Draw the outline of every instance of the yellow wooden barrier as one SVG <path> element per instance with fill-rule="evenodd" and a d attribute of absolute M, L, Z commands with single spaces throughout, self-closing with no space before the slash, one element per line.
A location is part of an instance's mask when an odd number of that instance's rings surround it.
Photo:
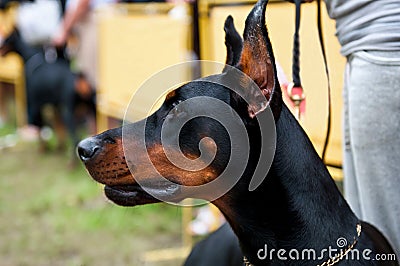
<path fill-rule="evenodd" d="M 27 121 L 25 81 L 24 79 L 23 64 L 21 59 L 18 55 L 14 54 L 10 54 L 5 57 L 0 57 L 0 82 L 10 83 L 14 85 L 15 92 L 14 96 L 15 100 L 16 112 L 16 120 L 17 126 L 21 127 L 26 125 Z M 15 17 L 15 6 L 9 8 L 4 11 L 0 11 L 0 34 L 6 36 L 12 31 L 14 23 Z"/>
<path fill-rule="evenodd" d="M 105 117 L 109 116 L 122 119 L 132 96 L 144 81 L 162 69 L 189 59 L 190 21 L 189 17 L 172 17 L 169 12 L 177 6 L 166 3 L 150 3 L 148 4 L 121 4 L 113 6 L 111 10 L 99 14 L 99 36 L 98 40 L 99 48 L 99 71 L 98 106 L 99 122 L 98 129 L 102 131 L 108 128 Z M 137 119 L 144 117 L 147 106 L 151 106 L 153 102 L 148 102 L 144 99 L 142 105 L 133 108 L 133 113 L 137 114 Z"/>
<path fill-rule="evenodd" d="M 3 58 L 0 57 L 0 81 L 2 82 L 9 83 L 14 85 L 15 93 L 14 93 L 16 113 L 16 122 L 18 127 L 26 126 L 27 120 L 27 114 L 26 107 L 27 109 L 26 100 L 26 94 L 24 78 L 23 65 L 22 61 L 18 55 L 14 54 L 11 54 Z"/>

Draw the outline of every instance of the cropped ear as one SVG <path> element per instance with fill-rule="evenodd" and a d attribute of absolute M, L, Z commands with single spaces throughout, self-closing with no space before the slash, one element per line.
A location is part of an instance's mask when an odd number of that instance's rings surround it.
<path fill-rule="evenodd" d="M 255 5 L 247 17 L 243 36 L 244 40 L 242 52 L 237 67 L 239 69 L 251 78 L 258 86 L 262 94 L 266 97 L 267 104 L 263 104 L 258 102 L 252 102 L 248 103 L 248 112 L 251 119 L 270 105 L 274 114 L 275 118 L 278 118 L 280 113 L 282 102 L 280 87 L 277 77 L 276 70 L 275 61 L 265 22 L 265 11 L 268 0 L 259 0 Z M 260 97 L 253 97 L 259 101 Z M 264 106 L 260 110 L 259 106 Z"/>
<path fill-rule="evenodd" d="M 235 27 L 233 18 L 230 15 L 226 18 L 224 26 L 225 36 L 225 44 L 227 52 L 226 63 L 226 65 L 234 66 L 238 64 L 243 46 L 243 41 L 240 35 L 237 31 Z M 226 66 L 224 70 L 223 72 L 227 71 L 226 70 Z"/>

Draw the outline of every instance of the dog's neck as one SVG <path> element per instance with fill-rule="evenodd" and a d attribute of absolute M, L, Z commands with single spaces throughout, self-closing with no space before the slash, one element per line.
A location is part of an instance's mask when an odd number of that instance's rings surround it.
<path fill-rule="evenodd" d="M 224 196 L 213 203 L 224 213 L 241 243 L 242 249 L 246 257 L 255 265 L 273 263 L 279 264 L 275 255 L 270 262 L 270 256 L 262 260 L 258 260 L 257 253 L 260 249 L 284 249 L 288 252 L 294 248 L 299 250 L 332 246 L 336 248 L 336 240 L 340 237 L 344 237 L 350 242 L 355 235 L 355 228 L 358 220 L 349 207 L 340 193 L 326 168 L 316 152 L 306 134 L 284 104 L 279 119 L 276 123 L 277 140 L 275 157 L 271 169 L 261 185 L 253 192 L 248 192 L 249 176 L 244 176 L 234 188 Z"/>

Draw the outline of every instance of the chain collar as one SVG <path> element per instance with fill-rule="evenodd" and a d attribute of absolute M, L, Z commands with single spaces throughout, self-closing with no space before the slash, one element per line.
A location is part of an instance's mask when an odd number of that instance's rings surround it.
<path fill-rule="evenodd" d="M 254 265 L 250 263 L 246 257 L 244 255 L 243 259 L 244 265 L 247 266 L 254 266 Z"/>
<path fill-rule="evenodd" d="M 351 245 L 348 246 L 345 250 L 341 250 L 341 252 L 333 257 L 334 258 L 330 258 L 326 261 L 319 265 L 317 266 L 330 266 L 334 265 L 343 259 L 354 247 L 356 245 L 361 234 L 361 229 L 362 231 L 361 225 L 359 222 L 356 226 L 357 237 L 354 237 L 354 240 Z M 250 263 L 248 259 L 244 256 L 243 259 L 244 265 L 247 266 L 254 266 L 254 265 Z"/>
<path fill-rule="evenodd" d="M 326 261 L 318 266 L 331 266 L 337 263 L 343 259 L 354 247 L 356 245 L 361 234 L 361 224 L 359 223 L 356 225 L 357 237 L 354 237 L 354 239 L 351 245 L 348 246 L 345 250 L 341 250 L 339 254 L 338 254 L 332 258 L 330 258 Z"/>

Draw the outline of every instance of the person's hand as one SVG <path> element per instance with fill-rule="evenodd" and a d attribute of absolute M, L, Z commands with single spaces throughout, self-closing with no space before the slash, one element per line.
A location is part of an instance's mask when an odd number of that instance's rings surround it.
<path fill-rule="evenodd" d="M 52 42 L 53 45 L 57 47 L 61 47 L 64 46 L 67 40 L 67 36 L 68 37 L 65 31 L 61 30 L 63 31 L 61 31 L 53 37 Z"/>

